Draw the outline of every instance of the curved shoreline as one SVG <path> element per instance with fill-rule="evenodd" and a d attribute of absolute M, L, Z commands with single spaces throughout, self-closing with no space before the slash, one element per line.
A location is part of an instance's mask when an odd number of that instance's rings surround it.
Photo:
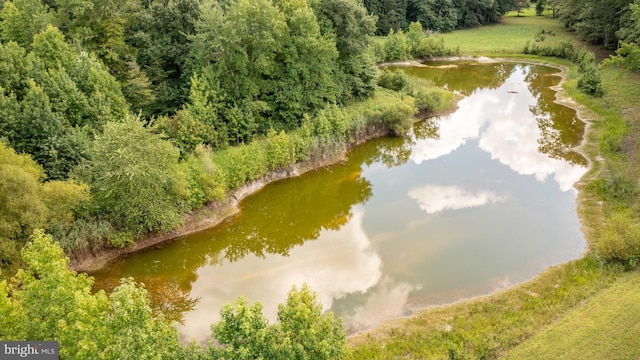
<path fill-rule="evenodd" d="M 258 180 L 252 181 L 236 189 L 223 200 L 211 203 L 186 215 L 184 225 L 178 229 L 167 233 L 150 232 L 141 237 L 134 245 L 124 248 L 103 249 L 90 254 L 85 254 L 72 259 L 69 266 L 72 270 L 82 272 L 91 272 L 101 268 L 120 257 L 170 242 L 180 237 L 204 230 L 217 225 L 227 218 L 239 212 L 239 203 L 248 196 L 260 190 L 269 183 L 298 176 L 309 171 L 336 164 L 343 160 L 347 151 L 355 146 L 372 139 L 388 135 L 387 128 L 374 126 L 365 132 L 364 136 L 344 145 L 339 154 L 330 158 L 315 160 L 294 164 L 288 168 L 270 172 Z M 527 63 L 554 67 L 561 71 L 558 75 L 561 79 L 558 84 L 551 87 L 556 93 L 556 102 L 575 110 L 578 118 L 585 123 L 585 130 L 581 144 L 576 149 L 589 161 L 589 171 L 574 185 L 578 191 L 577 201 L 578 215 L 581 225 L 580 229 L 587 239 L 590 228 L 585 224 L 580 205 L 585 203 L 584 192 L 578 189 L 585 185 L 594 169 L 592 159 L 582 150 L 587 144 L 587 137 L 589 133 L 591 116 L 587 116 L 588 109 L 573 101 L 566 93 L 562 85 L 567 81 L 568 73 L 568 68 L 560 65 L 521 59 L 483 58 L 481 62 L 508 62 Z M 498 289 L 487 294 L 460 300 L 437 307 L 441 307 L 487 297 L 507 289 Z M 401 317 L 384 321 L 363 333 L 387 326 L 387 322 L 396 322 L 407 317 Z M 433 307 L 429 306 L 414 311 L 410 317 L 414 316 Z M 453 109 L 429 115 L 441 115 Z M 411 65 L 408 61 L 394 65 Z M 456 60 L 474 60 L 471 58 L 463 57 Z M 348 337 L 355 337 L 363 332 L 357 332 Z M 531 281 L 540 275 L 539 273 L 527 281 Z M 521 283 L 509 288 L 515 288 L 525 283 Z M 458 98 L 452 108 L 457 107 Z M 585 252 L 589 249 L 589 240 Z M 457 59 L 446 58 L 452 61 Z"/>
<path fill-rule="evenodd" d="M 597 155 L 597 150 L 587 151 L 595 145 L 589 139 L 593 120 L 595 116 L 588 108 L 569 97 L 564 85 L 568 80 L 569 68 L 563 65 L 530 59 L 504 58 L 483 58 L 482 62 L 510 62 L 548 66 L 561 70 L 553 76 L 560 76 L 559 84 L 549 87 L 555 91 L 555 102 L 575 110 L 577 118 L 586 124 L 581 143 L 573 149 L 582 154 L 588 162 L 588 171 L 574 185 L 577 191 L 576 206 L 580 223 L 580 230 L 584 235 L 586 246 L 584 253 L 574 260 L 548 267 L 526 281 L 504 288 L 499 288 L 481 295 L 461 299 L 448 303 L 416 308 L 407 316 L 396 317 L 384 320 L 366 330 L 356 332 L 347 336 L 348 342 L 352 344 L 361 342 L 366 337 L 400 326 L 406 320 L 415 318 L 428 311 L 481 301 L 491 301 L 491 298 L 508 291 L 524 287 L 552 271 L 584 257 L 589 251 L 592 235 L 592 221 L 587 221 L 586 208 L 600 207 L 583 189 L 597 174 L 601 160 Z M 319 161 L 311 161 L 295 164 L 285 169 L 270 172 L 262 178 L 248 183 L 235 190 L 223 200 L 210 204 L 187 215 L 185 223 L 180 229 L 164 234 L 152 233 L 146 234 L 134 246 L 123 249 L 110 249 L 80 261 L 72 261 L 70 267 L 77 271 L 92 271 L 100 268 L 119 257 L 169 242 L 182 236 L 201 231 L 216 225 L 239 211 L 238 204 L 246 197 L 260 190 L 269 183 L 297 176 L 313 170 L 339 163 L 349 149 L 371 139 L 387 135 L 386 130 L 379 128 L 373 132 L 367 131 L 363 137 L 344 145 L 339 155 Z M 410 62 L 392 65 L 411 66 Z M 448 111 L 443 111 L 432 115 L 442 115 Z M 475 60 L 465 57 L 456 60 Z M 441 59 L 454 61 L 457 59 Z M 460 99 L 456 99 L 455 106 Z"/>
<path fill-rule="evenodd" d="M 473 57 L 464 56 L 430 59 L 440 61 L 476 61 L 481 58 L 481 62 L 507 62 L 538 65 L 546 66 L 559 69 L 561 73 L 555 74 L 561 78 L 558 84 L 550 87 L 555 93 L 555 103 L 568 107 L 576 111 L 576 115 L 579 120 L 585 123 L 585 128 L 581 143 L 573 149 L 583 155 L 589 164 L 586 173 L 573 185 L 577 192 L 576 201 L 576 209 L 581 231 L 584 235 L 586 246 L 581 256 L 575 259 L 548 267 L 525 281 L 504 288 L 496 289 L 485 294 L 461 299 L 452 302 L 436 305 L 431 305 L 416 309 L 410 315 L 391 318 L 382 321 L 367 330 L 359 331 L 347 336 L 350 345 L 361 343 L 371 336 L 377 338 L 381 332 L 397 330 L 402 327 L 405 321 L 417 318 L 421 315 L 437 309 L 450 308 L 455 306 L 477 302 L 489 301 L 493 298 L 509 291 L 524 288 L 553 271 L 585 257 L 590 252 L 590 245 L 593 239 L 592 217 L 589 222 L 588 216 L 600 216 L 601 204 L 587 193 L 584 189 L 589 183 L 595 179 L 600 165 L 603 161 L 600 157 L 592 154 L 598 154 L 597 150 L 587 151 L 596 145 L 588 140 L 592 130 L 592 122 L 595 116 L 591 110 L 574 100 L 568 95 L 564 85 L 568 80 L 569 68 L 563 65 L 548 62 L 543 59 L 537 60 L 533 59 Z M 385 65 L 404 66 L 412 66 L 408 61 Z"/>
<path fill-rule="evenodd" d="M 339 154 L 329 158 L 296 163 L 286 168 L 271 171 L 259 179 L 247 183 L 235 189 L 222 200 L 216 201 L 208 204 L 202 208 L 194 210 L 185 215 L 184 224 L 178 229 L 164 233 L 154 231 L 148 233 L 137 239 L 134 245 L 123 248 L 113 248 L 101 249 L 90 254 L 85 253 L 71 258 L 69 268 L 74 271 L 81 272 L 91 272 L 101 269 L 109 263 L 123 256 L 151 248 L 158 245 L 172 241 L 178 238 L 214 227 L 229 217 L 239 212 L 239 203 L 248 196 L 260 190 L 269 183 L 298 176 L 309 171 L 336 164 L 343 160 L 346 153 L 349 149 L 371 139 L 388 135 L 388 128 L 374 126 L 366 131 L 364 136 L 348 143 L 344 144 Z"/>

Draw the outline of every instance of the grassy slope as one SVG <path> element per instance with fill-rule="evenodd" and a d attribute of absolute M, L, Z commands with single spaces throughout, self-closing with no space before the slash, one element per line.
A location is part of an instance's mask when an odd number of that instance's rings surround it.
<path fill-rule="evenodd" d="M 491 296 L 444 307 L 427 310 L 415 317 L 391 323 L 370 333 L 349 339 L 352 346 L 350 358 L 357 359 L 397 359 L 401 358 L 422 359 L 461 359 L 494 358 L 530 337 L 545 325 L 557 320 L 559 315 L 580 304 L 594 294 L 609 286 L 616 278 L 616 272 L 606 268 L 602 268 L 597 261 L 587 258 L 548 270 L 533 281 L 512 289 Z"/>
<path fill-rule="evenodd" d="M 570 312 L 558 322 L 547 325 L 537 334 L 508 353 L 506 359 L 640 359 L 640 342 L 637 335 L 640 331 L 640 272 L 625 273 L 610 287 L 604 289 Z M 605 167 L 618 167 L 631 178 L 638 178 L 640 150 L 640 75 L 626 73 L 614 68 L 603 68 L 602 76 L 605 95 L 601 98 L 590 98 L 578 93 L 572 93 L 572 96 L 595 111 L 597 115 L 593 122 L 592 142 L 604 144 L 617 141 L 612 139 L 621 138 L 619 151 L 610 152 L 605 148 L 602 153 L 607 160 Z M 603 209 L 604 216 L 613 211 L 620 204 L 604 204 Z M 638 207 L 637 199 L 629 204 L 633 209 Z"/>
<path fill-rule="evenodd" d="M 635 271 L 625 274 L 609 288 L 587 299 L 584 303 L 577 306 L 565 317 L 556 323 L 549 326 L 543 331 L 510 352 L 505 359 L 580 359 L 584 360 L 615 359 L 640 359 L 640 347 L 628 345 L 638 343 L 638 334 L 640 334 L 640 272 Z"/>
<path fill-rule="evenodd" d="M 535 34 L 540 31 L 541 27 L 548 31 L 553 31 L 555 36 L 549 35 L 545 36 L 545 44 L 552 46 L 563 40 L 572 40 L 572 37 L 558 21 L 549 17 L 536 17 L 534 9 L 529 9 L 519 17 L 513 12 L 506 15 L 500 23 L 476 28 L 460 30 L 449 33 L 442 34 L 448 47 L 459 48 L 463 54 L 474 55 L 494 55 L 507 53 L 512 54 L 521 53 L 527 41 L 533 41 Z"/>
<path fill-rule="evenodd" d="M 580 358 L 639 358 L 640 342 L 635 339 L 640 321 L 640 312 L 637 305 L 640 289 L 638 272 L 626 274 L 614 266 L 604 265 L 590 255 L 583 259 L 551 269 L 524 285 L 495 295 L 446 307 L 428 310 L 413 318 L 390 323 L 372 332 L 351 338 L 351 359 L 429 358 L 434 359 L 496 358 L 509 355 L 511 349 L 518 346 L 513 354 L 514 358 L 549 359 Z M 593 244 L 598 239 L 598 230 L 610 207 L 607 203 L 602 204 L 590 182 L 609 166 L 611 158 L 623 158 L 622 163 L 632 173 L 636 173 L 640 149 L 640 109 L 640 77 L 622 73 L 615 69 L 603 69 L 603 79 L 606 95 L 600 99 L 586 97 L 575 90 L 575 69 L 571 69 L 565 90 L 574 98 L 586 106 L 581 115 L 591 120 L 591 130 L 584 150 L 592 160 L 604 155 L 605 162 L 594 161 L 592 170 L 578 186 L 580 190 L 580 213 L 588 241 Z M 571 38 L 553 19 L 530 16 L 526 17 L 507 16 L 500 25 L 461 31 L 443 35 L 448 46 L 459 46 L 463 54 L 508 56 L 520 52 L 526 42 L 542 27 L 557 32 L 555 37 L 547 37 L 545 45 Z M 603 153 L 601 143 L 626 133 L 621 145 L 623 154 Z M 564 352 L 568 346 L 572 347 L 571 354 Z M 605 348 L 599 344 L 612 344 Z"/>

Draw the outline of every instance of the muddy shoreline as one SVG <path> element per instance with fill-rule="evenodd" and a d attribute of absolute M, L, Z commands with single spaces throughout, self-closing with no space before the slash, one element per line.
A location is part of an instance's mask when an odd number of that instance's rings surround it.
<path fill-rule="evenodd" d="M 258 191 L 268 184 L 283 179 L 295 177 L 307 172 L 336 164 L 344 160 L 348 150 L 371 139 L 387 136 L 389 132 L 388 127 L 379 125 L 372 126 L 356 139 L 343 145 L 338 154 L 330 157 L 324 157 L 318 156 L 309 161 L 294 164 L 286 168 L 269 172 L 261 178 L 247 183 L 233 191 L 222 200 L 211 203 L 202 208 L 195 210 L 185 215 L 184 223 L 180 228 L 166 233 L 156 232 L 150 232 L 137 239 L 135 244 L 122 248 L 110 248 L 100 249 L 96 251 L 73 254 L 70 258 L 69 268 L 74 271 L 81 272 L 91 272 L 101 269 L 111 262 L 123 256 L 135 253 L 176 239 L 180 237 L 208 229 L 217 225 L 230 216 L 236 214 L 239 210 L 238 204 L 248 196 Z M 442 112 L 430 114 L 419 114 L 415 117 L 415 121 L 419 121 L 431 116 L 443 115 L 451 110 L 447 110 Z"/>

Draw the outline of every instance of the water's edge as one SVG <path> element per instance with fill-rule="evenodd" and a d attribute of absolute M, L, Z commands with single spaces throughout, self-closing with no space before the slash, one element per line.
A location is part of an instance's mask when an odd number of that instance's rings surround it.
<path fill-rule="evenodd" d="M 599 201 L 592 199 L 583 189 L 596 178 L 603 160 L 598 154 L 598 150 L 593 148 L 598 146 L 588 140 L 592 130 L 593 122 L 597 115 L 584 105 L 577 102 L 567 94 L 564 85 L 567 81 L 569 69 L 565 66 L 540 60 L 509 58 L 497 58 L 460 56 L 458 57 L 444 57 L 431 59 L 439 61 L 460 61 L 469 60 L 483 62 L 508 62 L 548 66 L 561 70 L 558 74 L 560 81 L 550 88 L 555 91 L 555 103 L 568 107 L 576 111 L 576 117 L 586 125 L 581 143 L 574 150 L 584 156 L 588 163 L 586 173 L 574 185 L 577 192 L 576 201 L 577 216 L 580 223 L 580 230 L 584 235 L 586 246 L 583 253 L 578 259 L 582 258 L 590 252 L 590 244 L 593 239 L 593 224 L 588 224 L 589 216 L 587 212 L 595 207 L 600 208 Z M 552 269 L 564 266 L 571 261 L 549 267 L 525 281 L 505 288 L 497 289 L 485 294 L 461 299 L 448 303 L 427 306 L 419 309 L 406 316 L 401 316 L 381 321 L 370 329 L 356 332 L 348 336 L 349 343 L 354 344 L 360 343 L 370 336 L 377 337 L 379 333 L 392 328 L 401 327 L 404 320 L 415 318 L 421 314 L 434 309 L 444 308 L 477 301 L 487 301 L 497 294 L 527 285 Z M 396 66 L 414 66 L 413 62 L 407 61 L 403 62 L 397 62 L 386 64 Z"/>
<path fill-rule="evenodd" d="M 238 204 L 246 197 L 260 190 L 270 183 L 288 178 L 296 177 L 310 171 L 315 170 L 336 164 L 344 160 L 349 150 L 369 140 L 389 135 L 390 131 L 388 127 L 380 124 L 372 124 L 359 137 L 343 145 L 339 152 L 332 156 L 296 163 L 288 167 L 271 171 L 261 178 L 247 183 L 236 189 L 222 200 L 213 202 L 202 208 L 194 210 L 185 215 L 184 224 L 178 229 L 164 233 L 154 231 L 146 234 L 139 238 L 134 245 L 123 248 L 108 248 L 95 251 L 72 254 L 69 266 L 70 270 L 80 272 L 91 272 L 101 269 L 113 261 L 123 256 L 147 249 L 176 239 L 180 237 L 202 231 L 215 226 L 239 211 Z M 429 117 L 445 115 L 455 110 L 461 97 L 456 99 L 451 108 L 427 114 L 421 113 L 414 116 L 414 121 L 420 121 Z"/>

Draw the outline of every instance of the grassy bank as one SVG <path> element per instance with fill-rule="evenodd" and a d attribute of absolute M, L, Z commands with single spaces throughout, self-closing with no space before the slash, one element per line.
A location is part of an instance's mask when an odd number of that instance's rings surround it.
<path fill-rule="evenodd" d="M 350 338 L 351 359 L 396 359 L 400 358 L 433 359 L 488 359 L 508 356 L 513 348 L 513 358 L 558 358 L 569 359 L 602 358 L 598 344 L 608 343 L 608 338 L 620 334 L 605 358 L 637 358 L 640 354 L 640 344 L 627 334 L 633 334 L 640 317 L 634 304 L 638 297 L 638 274 L 624 272 L 635 265 L 636 259 L 628 255 L 638 250 L 638 220 L 636 215 L 640 207 L 637 184 L 640 149 L 640 103 L 640 79 L 613 68 L 602 69 L 602 84 L 606 93 L 601 99 L 580 94 L 577 89 L 578 72 L 575 66 L 559 60 L 538 59 L 568 66 L 564 94 L 577 101 L 575 105 L 581 117 L 590 124 L 582 150 L 592 163 L 591 169 L 577 186 L 579 190 L 578 209 L 584 232 L 591 250 L 583 259 L 549 269 L 528 283 L 490 296 L 439 308 L 429 309 L 413 318 L 391 322 L 375 331 Z M 527 40 L 532 41 L 542 26 L 556 34 L 544 39 L 544 45 L 552 45 L 568 39 L 577 44 L 553 19 L 533 16 L 517 17 L 508 15 L 501 24 L 445 34 L 447 46 L 459 46 L 462 54 L 518 57 Z M 601 254 L 608 254 L 607 258 L 620 260 L 613 263 L 604 261 Z M 610 330 L 615 323 L 621 326 L 614 331 Z M 571 352 L 564 351 L 570 344 Z M 526 57 L 534 62 L 538 58 Z"/>
<path fill-rule="evenodd" d="M 576 306 L 563 318 L 557 322 L 550 325 L 531 339 L 509 352 L 505 359 L 580 359 L 584 360 L 613 359 L 638 359 L 640 352 L 637 346 L 629 346 L 637 343 L 637 335 L 640 331 L 640 272 L 634 271 L 623 275 L 608 288 L 588 298 Z"/>

